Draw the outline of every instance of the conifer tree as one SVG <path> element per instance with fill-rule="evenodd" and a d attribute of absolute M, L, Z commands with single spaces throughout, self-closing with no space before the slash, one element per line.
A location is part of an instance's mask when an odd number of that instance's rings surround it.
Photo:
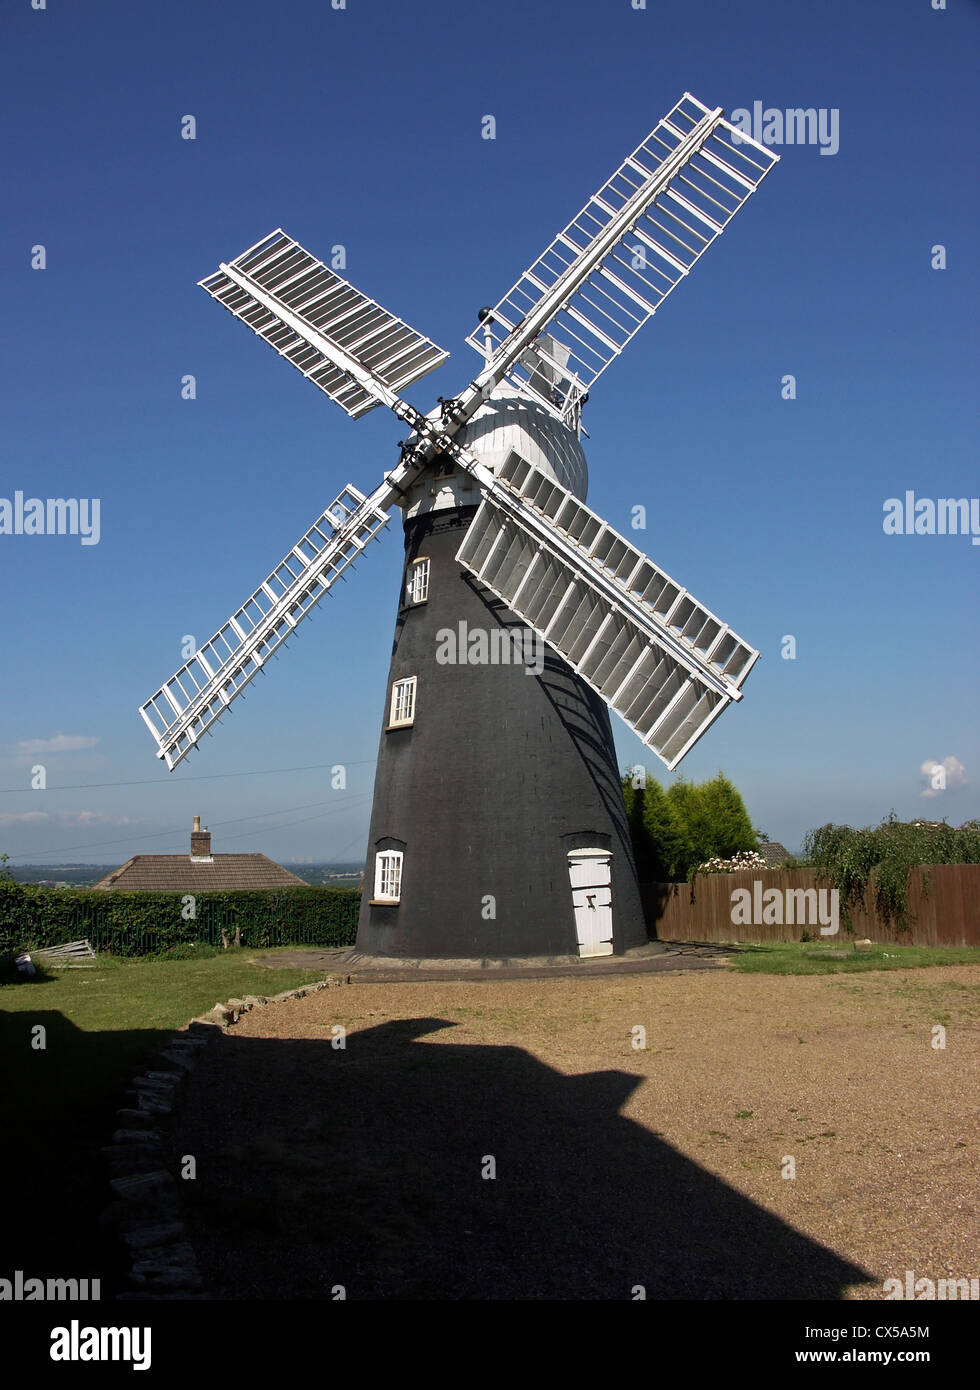
<path fill-rule="evenodd" d="M 685 881 L 691 870 L 712 858 L 730 858 L 740 851 L 757 848 L 757 836 L 739 792 L 723 773 L 699 785 L 680 778 L 666 790 L 648 773 L 638 788 L 631 768 L 621 780 L 638 875 L 641 882 Z"/>
<path fill-rule="evenodd" d="M 653 881 L 666 882 L 683 879 L 686 875 L 693 848 L 685 827 L 668 796 L 658 782 L 648 776 L 643 811 L 643 820 L 653 857 Z"/>
<path fill-rule="evenodd" d="M 645 784 L 638 787 L 634 783 L 633 769 L 628 769 L 622 779 L 623 792 L 638 881 L 642 883 L 656 881 L 654 869 L 652 848 L 644 820 L 646 789 Z"/>
<path fill-rule="evenodd" d="M 715 778 L 702 785 L 699 789 L 702 800 L 705 824 L 710 828 L 711 850 L 707 857 L 732 858 L 737 852 L 756 849 L 758 838 L 741 796 L 729 779 L 720 770 Z"/>

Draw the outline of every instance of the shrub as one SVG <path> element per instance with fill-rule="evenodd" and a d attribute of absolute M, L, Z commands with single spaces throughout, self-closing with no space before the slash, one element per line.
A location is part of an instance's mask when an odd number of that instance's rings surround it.
<path fill-rule="evenodd" d="M 840 891 L 842 914 L 846 926 L 851 929 L 850 908 L 860 904 L 870 886 L 876 912 L 887 922 L 893 920 L 901 931 L 909 929 L 907 895 L 910 873 L 921 867 L 924 885 L 928 887 L 928 875 L 924 867 L 935 864 L 980 863 L 980 827 L 970 822 L 958 829 L 945 823 L 899 822 L 894 812 L 877 826 L 855 829 L 849 826 L 828 824 L 808 832 L 803 845 L 804 863 L 826 875 Z"/>
<path fill-rule="evenodd" d="M 693 869 L 692 876 L 699 874 L 728 873 L 752 869 L 766 869 L 768 866 L 763 856 L 755 850 L 744 850 L 730 858 L 726 859 L 716 857 L 709 860 Z"/>
<path fill-rule="evenodd" d="M 197 943 L 220 947 L 222 928 L 232 940 L 238 928 L 242 945 L 250 949 L 290 944 L 341 946 L 354 944 L 360 896 L 356 890 L 324 887 L 300 887 L 277 890 L 196 894 L 193 917 L 185 917 L 187 895 L 172 893 L 130 893 L 101 890 L 48 889 L 0 878 L 0 952 L 51 946 L 86 937 L 96 950 L 126 956 L 154 954 Z"/>
<path fill-rule="evenodd" d="M 660 784 L 647 775 L 643 786 L 634 787 L 631 777 L 627 776 L 622 783 L 638 879 L 642 882 L 669 882 L 684 871 L 692 851 L 684 826 Z"/>
<path fill-rule="evenodd" d="M 632 773 L 628 771 L 622 782 L 638 875 L 641 881 L 676 881 L 690 878 L 707 861 L 717 858 L 729 859 L 737 853 L 756 849 L 757 837 L 740 794 L 723 773 L 702 784 L 693 784 L 681 779 L 664 791 L 657 781 L 644 770 L 641 788 L 634 787 Z"/>

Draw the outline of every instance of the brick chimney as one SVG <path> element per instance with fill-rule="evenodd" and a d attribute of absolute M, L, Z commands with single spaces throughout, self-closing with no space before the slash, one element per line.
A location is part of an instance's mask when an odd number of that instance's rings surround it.
<path fill-rule="evenodd" d="M 200 816 L 195 816 L 191 835 L 190 856 L 193 859 L 211 860 L 211 836 L 208 830 L 201 831 Z"/>

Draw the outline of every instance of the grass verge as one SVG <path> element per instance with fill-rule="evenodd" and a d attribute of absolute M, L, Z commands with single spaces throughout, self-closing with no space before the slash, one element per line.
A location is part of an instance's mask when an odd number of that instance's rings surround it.
<path fill-rule="evenodd" d="M 250 951 L 231 950 L 196 959 L 100 957 L 94 968 L 43 971 L 43 977 L 0 987 L 0 1010 L 29 1013 L 59 1011 L 77 1028 L 87 1032 L 156 1029 L 172 1032 L 217 1003 L 249 993 L 274 994 L 324 977 L 321 968 L 271 970 L 254 964 Z"/>
<path fill-rule="evenodd" d="M 0 1162 L 7 1200 L 3 1234 L 6 1265 L 39 1276 L 104 1278 L 103 1299 L 119 1279 L 118 1251 L 97 1218 L 108 1202 L 107 1176 L 98 1150 L 109 1141 L 124 1085 L 171 1033 L 216 1003 L 247 994 L 274 994 L 324 977 L 321 969 L 266 969 L 253 963 L 247 951 L 230 951 L 198 960 L 100 958 L 95 968 L 45 972 L 30 980 L 0 986 L 0 1054 L 4 1059 L 4 1110 L 6 1141 Z"/>
<path fill-rule="evenodd" d="M 980 963 L 980 948 L 968 948 L 908 946 L 874 943 L 869 951 L 857 952 L 851 943 L 810 943 L 792 943 L 740 944 L 739 952 L 731 958 L 730 968 L 738 972 L 774 975 L 819 975 L 903 969 Z"/>

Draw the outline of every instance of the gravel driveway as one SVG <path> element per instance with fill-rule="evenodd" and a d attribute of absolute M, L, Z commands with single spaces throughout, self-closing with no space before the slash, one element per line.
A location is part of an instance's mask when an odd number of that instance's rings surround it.
<path fill-rule="evenodd" d="M 253 1011 L 209 1047 L 183 1093 L 174 1152 L 198 1157 L 198 1181 L 185 1184 L 188 1222 L 203 1274 L 215 1296 L 230 1298 L 331 1298 L 342 1285 L 348 1298 L 507 1299 L 631 1299 L 640 1285 L 649 1299 L 880 1299 L 885 1278 L 978 1276 L 977 1096 L 980 1092 L 980 965 L 825 977 L 740 976 L 727 970 L 572 979 L 357 984 Z M 932 1046 L 936 1024 L 946 1027 L 945 1049 Z"/>

